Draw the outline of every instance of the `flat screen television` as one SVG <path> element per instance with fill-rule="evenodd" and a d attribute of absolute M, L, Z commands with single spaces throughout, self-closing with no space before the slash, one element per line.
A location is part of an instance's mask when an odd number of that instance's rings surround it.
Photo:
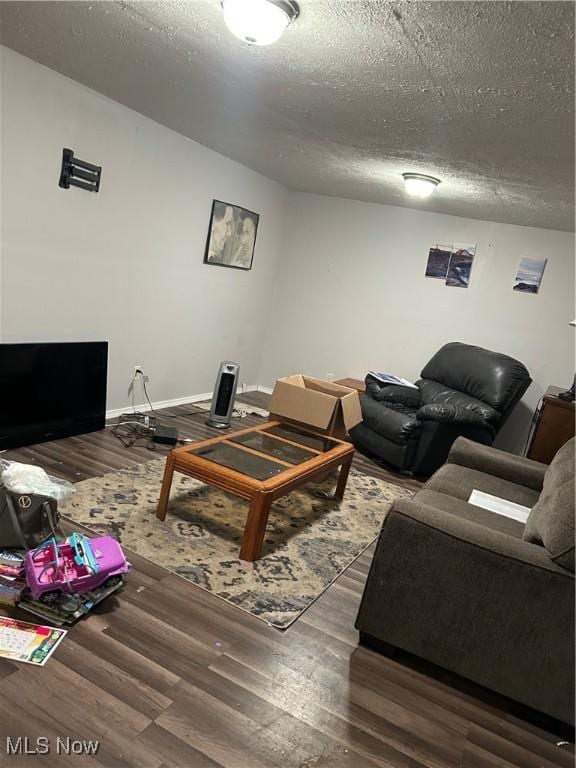
<path fill-rule="evenodd" d="M 0 449 L 11 448 L 102 429 L 105 425 L 108 342 L 0 343 Z"/>

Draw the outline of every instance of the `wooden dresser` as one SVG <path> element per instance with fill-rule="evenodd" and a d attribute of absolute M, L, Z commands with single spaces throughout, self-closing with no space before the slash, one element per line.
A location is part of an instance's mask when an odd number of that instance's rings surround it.
<path fill-rule="evenodd" d="M 549 464 L 558 450 L 575 434 L 575 403 L 562 400 L 558 397 L 558 393 L 564 390 L 559 387 L 552 386 L 547 389 L 535 418 L 535 425 L 527 455 L 528 458 L 544 463 Z"/>

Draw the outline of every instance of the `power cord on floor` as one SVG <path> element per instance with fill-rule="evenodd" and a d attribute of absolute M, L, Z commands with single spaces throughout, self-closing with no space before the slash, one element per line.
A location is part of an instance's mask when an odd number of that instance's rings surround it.
<path fill-rule="evenodd" d="M 157 417 L 135 411 L 124 413 L 119 416 L 117 422 L 111 428 L 112 433 L 125 447 L 130 448 L 134 446 L 138 441 L 143 440 L 147 441 L 145 447 L 151 450 L 155 450 L 156 446 L 153 440 L 154 433 L 158 423 Z"/>
<path fill-rule="evenodd" d="M 112 434 L 127 448 L 131 448 L 141 441 L 145 441 L 144 447 L 155 452 L 157 444 L 173 445 L 177 442 L 188 442 L 184 439 L 178 439 L 178 433 L 176 429 L 171 427 L 164 428 L 157 416 L 149 396 L 146 384 L 148 378 L 140 368 L 135 370 L 130 386 L 132 402 L 132 412 L 122 413 L 115 424 L 111 428 Z M 143 413 L 136 410 L 135 399 L 135 384 L 139 377 L 141 379 L 144 395 L 151 413 Z"/>

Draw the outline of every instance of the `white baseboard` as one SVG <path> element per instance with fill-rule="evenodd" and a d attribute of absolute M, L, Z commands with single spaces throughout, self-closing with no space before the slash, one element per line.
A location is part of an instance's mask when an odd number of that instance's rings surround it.
<path fill-rule="evenodd" d="M 156 401 L 152 402 L 152 409 L 157 410 L 209 400 L 212 398 L 213 392 L 211 392 L 185 396 L 163 401 Z M 131 402 L 122 408 L 113 409 L 106 411 L 106 420 L 114 419 L 124 413 L 129 413 L 132 407 Z M 262 388 L 257 385 L 248 385 L 243 392 L 263 391 L 271 394 L 272 389 Z M 136 410 L 140 412 L 148 412 L 152 410 L 149 404 L 147 402 L 135 404 Z M 237 390 L 237 397 L 241 397 L 243 391 Z"/>
<path fill-rule="evenodd" d="M 257 386 L 253 389 L 256 391 L 265 393 L 271 395 L 273 391 L 273 388 L 261 386 L 262 385 L 255 385 Z"/>

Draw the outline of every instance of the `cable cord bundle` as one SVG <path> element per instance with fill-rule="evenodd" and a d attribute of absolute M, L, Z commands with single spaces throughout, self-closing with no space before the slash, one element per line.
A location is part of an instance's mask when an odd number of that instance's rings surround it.
<path fill-rule="evenodd" d="M 130 387 L 132 398 L 132 412 L 122 413 L 111 429 L 112 434 L 120 440 L 124 447 L 132 447 L 140 440 L 146 440 L 146 447 L 150 450 L 155 450 L 153 439 L 154 433 L 159 423 L 147 391 L 146 378 L 141 370 L 137 370 L 134 374 Z M 141 377 L 144 394 L 152 415 L 136 411 L 135 400 L 135 382 L 138 377 Z"/>
<path fill-rule="evenodd" d="M 138 440 L 146 439 L 146 447 L 151 450 L 155 450 L 155 446 L 152 440 L 158 422 L 157 417 L 135 411 L 134 412 L 121 414 L 117 422 L 111 429 L 112 434 L 119 439 L 125 447 L 133 447 Z"/>

